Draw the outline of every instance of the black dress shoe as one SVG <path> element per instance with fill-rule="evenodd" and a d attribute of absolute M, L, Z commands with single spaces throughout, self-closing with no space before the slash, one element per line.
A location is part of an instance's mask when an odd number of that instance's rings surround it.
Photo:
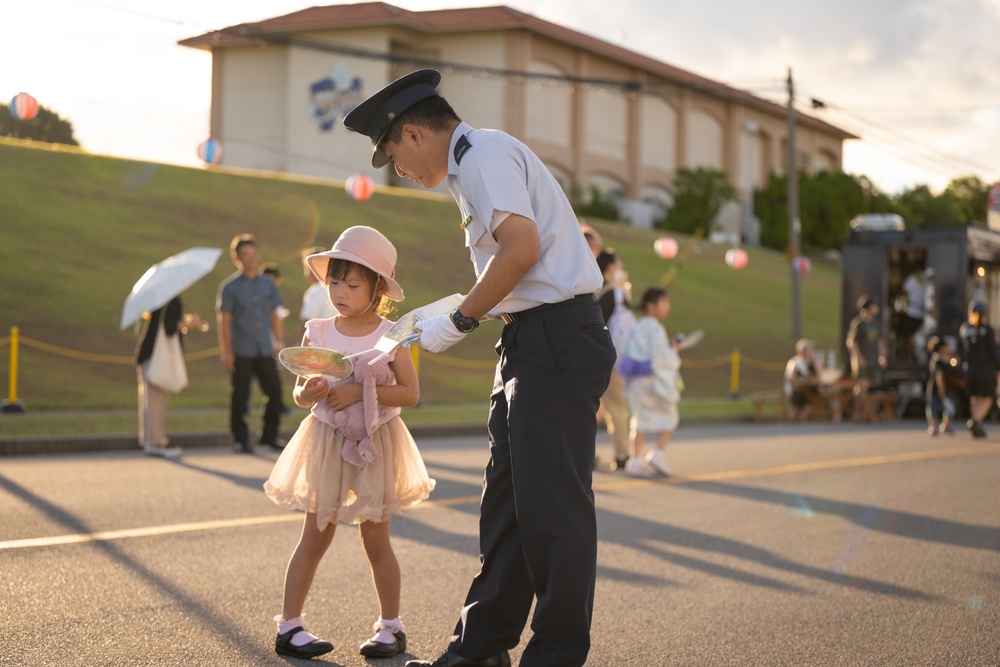
<path fill-rule="evenodd" d="M 303 627 L 299 626 L 290 630 L 285 633 L 277 635 L 275 646 L 276 654 L 300 658 L 308 659 L 331 652 L 334 648 L 333 644 L 327 641 L 316 639 L 302 646 L 296 646 L 290 643 L 296 633 L 303 631 Z"/>
<path fill-rule="evenodd" d="M 248 453 L 252 454 L 254 451 L 251 445 L 243 442 L 235 442 L 233 446 L 234 452 L 239 453 Z"/>
<path fill-rule="evenodd" d="M 406 662 L 404 667 L 511 667 L 511 660 L 508 652 L 506 651 L 481 661 L 471 661 L 449 651 L 447 651 L 433 662 L 416 660 Z"/>
<path fill-rule="evenodd" d="M 406 650 L 406 637 L 402 631 L 393 633 L 395 641 L 391 643 L 383 643 L 369 640 L 360 646 L 360 654 L 366 657 L 375 658 L 385 658 L 394 656 L 403 652 Z"/>

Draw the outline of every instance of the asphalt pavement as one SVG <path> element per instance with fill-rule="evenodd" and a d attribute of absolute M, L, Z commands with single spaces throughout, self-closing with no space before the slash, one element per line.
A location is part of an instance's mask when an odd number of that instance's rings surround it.
<path fill-rule="evenodd" d="M 965 433 L 930 439 L 917 421 L 893 424 L 681 426 L 669 450 L 675 478 L 640 481 L 605 469 L 611 446 L 602 435 L 595 484 L 599 532 L 599 564 L 589 665 L 614 666 L 1000 665 L 1000 433 L 975 441 Z M 0 457 L 0 665 L 300 665 L 300 661 L 275 656 L 273 615 L 279 612 L 284 569 L 301 527 L 301 515 L 277 509 L 260 490 L 277 454 L 236 455 L 224 446 L 191 447 L 177 463 L 143 456 L 137 449 Z M 353 527 L 342 525 L 314 581 L 306 609 L 308 628 L 336 645 L 335 652 L 311 662 L 319 664 L 401 666 L 408 658 L 433 658 L 445 648 L 478 562 L 478 502 L 487 449 L 483 435 L 443 437 L 423 435 L 417 440 L 437 487 L 429 500 L 393 519 L 393 541 L 403 572 L 403 617 L 410 643 L 406 656 L 368 662 L 356 651 L 379 613 L 368 568 Z M 516 660 L 531 631 L 527 627 L 512 655 Z"/>

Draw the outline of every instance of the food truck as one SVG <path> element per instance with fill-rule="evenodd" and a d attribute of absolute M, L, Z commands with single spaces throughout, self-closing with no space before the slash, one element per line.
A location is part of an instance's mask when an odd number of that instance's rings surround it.
<path fill-rule="evenodd" d="M 864 296 L 877 297 L 881 307 L 879 316 L 887 353 L 887 368 L 884 374 L 883 389 L 900 393 L 898 413 L 922 411 L 924 383 L 927 375 L 926 339 L 930 334 L 940 335 L 958 353 L 958 332 L 967 315 L 969 303 L 976 299 L 986 305 L 988 321 L 995 326 L 1000 322 L 1000 231 L 978 227 L 954 226 L 908 230 L 898 216 L 860 216 L 852 222 L 852 230 L 843 249 L 841 347 L 846 360 L 845 339 L 851 322 L 858 314 L 858 300 Z M 906 297 L 903 285 L 909 275 L 920 273 L 926 285 L 925 312 L 922 326 L 910 336 L 905 318 Z"/>

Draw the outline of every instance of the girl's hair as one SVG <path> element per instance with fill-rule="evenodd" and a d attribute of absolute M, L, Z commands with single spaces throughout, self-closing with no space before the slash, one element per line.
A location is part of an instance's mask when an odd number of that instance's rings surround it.
<path fill-rule="evenodd" d="M 646 312 L 648 308 L 654 305 L 662 298 L 669 297 L 669 293 L 665 289 L 658 287 L 649 287 L 643 294 L 640 303 L 640 309 L 642 312 Z"/>
<path fill-rule="evenodd" d="M 392 300 L 381 296 L 375 296 L 381 283 L 384 288 L 384 283 L 379 275 L 371 269 L 355 262 L 338 258 L 331 258 L 328 263 L 326 282 L 345 279 L 352 269 L 357 269 L 358 273 L 370 286 L 373 296 L 373 303 L 376 314 L 386 318 L 393 311 L 394 305 Z"/>

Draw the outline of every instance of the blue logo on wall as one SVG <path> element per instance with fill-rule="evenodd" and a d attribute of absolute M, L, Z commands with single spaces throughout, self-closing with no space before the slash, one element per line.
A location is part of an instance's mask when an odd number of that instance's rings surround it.
<path fill-rule="evenodd" d="M 363 100 L 363 83 L 361 79 L 352 75 L 350 68 L 345 61 L 340 61 L 333 66 L 327 76 L 311 84 L 310 89 L 311 102 L 310 113 L 317 123 L 321 131 L 328 132 L 345 116 Z"/>

